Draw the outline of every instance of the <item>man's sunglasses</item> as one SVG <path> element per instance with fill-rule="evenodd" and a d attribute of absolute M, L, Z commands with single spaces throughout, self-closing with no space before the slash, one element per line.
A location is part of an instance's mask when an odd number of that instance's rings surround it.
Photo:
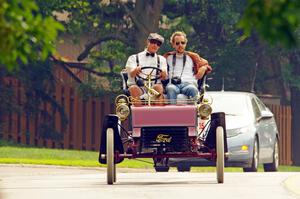
<path fill-rule="evenodd" d="M 178 46 L 180 44 L 185 45 L 187 43 L 183 41 L 180 42 L 179 42 L 174 43 Z"/>
<path fill-rule="evenodd" d="M 151 45 L 152 44 L 156 44 L 157 46 L 161 46 L 162 43 L 160 41 L 154 40 L 150 40 Z"/>

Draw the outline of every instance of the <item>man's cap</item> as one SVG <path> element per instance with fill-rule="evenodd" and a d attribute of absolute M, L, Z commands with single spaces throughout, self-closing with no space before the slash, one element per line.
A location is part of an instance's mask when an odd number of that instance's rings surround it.
<path fill-rule="evenodd" d="M 160 35 L 156 33 L 150 33 L 148 37 L 148 40 L 156 40 L 162 43 L 164 43 L 164 38 Z"/>

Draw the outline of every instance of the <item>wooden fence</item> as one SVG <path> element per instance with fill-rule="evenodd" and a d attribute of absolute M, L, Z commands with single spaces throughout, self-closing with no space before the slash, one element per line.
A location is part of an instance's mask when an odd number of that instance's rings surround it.
<path fill-rule="evenodd" d="M 289 106 L 272 105 L 268 105 L 268 106 L 273 113 L 274 114 L 278 129 L 279 133 L 279 150 L 280 164 L 283 165 L 291 165 L 292 163 L 291 139 L 291 134 L 292 130 L 291 123 L 291 107 Z"/>
<path fill-rule="evenodd" d="M 103 117 L 107 114 L 114 112 L 114 106 L 111 99 L 107 96 L 106 96 L 101 99 L 94 99 L 84 100 L 76 93 L 74 84 L 80 80 L 73 76 L 68 69 L 60 67 L 56 70 L 57 83 L 54 97 L 64 108 L 68 121 L 67 125 L 62 125 L 62 119 L 59 113 L 55 111 L 51 111 L 51 106 L 45 102 L 42 106 L 42 109 L 53 113 L 55 120 L 53 125 L 57 132 L 60 132 L 62 140 L 58 141 L 42 138 L 39 131 L 39 125 L 46 120 L 40 115 L 33 117 L 26 116 L 24 113 L 13 113 L 5 117 L 4 129 L 2 137 L 7 140 L 12 140 L 20 143 L 51 148 L 76 149 L 81 150 L 98 150 L 100 143 L 100 137 Z M 271 109 L 275 116 L 280 134 L 280 141 L 279 145 L 280 149 L 280 164 L 285 165 L 291 165 L 291 108 L 287 106 L 269 105 L 270 110 Z M 15 87 L 15 92 L 17 100 L 20 104 L 22 102 L 23 94 L 22 87 L 16 80 L 10 79 L 8 83 Z"/>
<path fill-rule="evenodd" d="M 56 80 L 56 86 L 54 96 L 55 100 L 63 107 L 68 121 L 66 125 L 63 125 L 61 116 L 58 111 L 52 110 L 49 103 L 43 103 L 40 108 L 43 112 L 48 111 L 54 119 L 53 125 L 55 132 L 60 133 L 61 141 L 56 141 L 53 139 L 46 139 L 41 136 L 40 127 L 47 119 L 41 114 L 34 116 L 28 116 L 23 112 L 10 114 L 5 117 L 3 126 L 4 128 L 2 138 L 8 140 L 12 140 L 24 144 L 39 146 L 50 148 L 79 149 L 77 150 L 98 150 L 100 143 L 100 136 L 103 116 L 114 112 L 114 106 L 109 96 L 105 96 L 101 99 L 97 98 L 91 98 L 88 100 L 83 100 L 76 92 L 76 84 L 81 82 L 85 74 L 83 71 L 70 70 L 63 65 L 60 64 L 56 66 L 55 74 Z M 22 104 L 24 100 L 24 93 L 22 87 L 18 81 L 7 77 L 6 82 L 13 87 L 15 92 L 15 100 L 18 104 Z"/>

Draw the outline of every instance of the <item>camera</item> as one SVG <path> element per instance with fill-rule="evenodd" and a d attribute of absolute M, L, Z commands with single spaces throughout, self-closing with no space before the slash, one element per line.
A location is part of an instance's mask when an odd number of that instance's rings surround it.
<path fill-rule="evenodd" d="M 173 77 L 171 80 L 171 83 L 175 85 L 180 84 L 181 84 L 181 78 L 179 77 L 175 77 L 177 76 Z"/>

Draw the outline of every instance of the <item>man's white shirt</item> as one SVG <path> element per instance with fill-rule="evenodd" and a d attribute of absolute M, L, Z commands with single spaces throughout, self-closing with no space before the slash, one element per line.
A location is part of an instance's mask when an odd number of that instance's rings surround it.
<path fill-rule="evenodd" d="M 188 55 L 186 55 L 186 60 L 184 70 L 183 67 L 183 55 L 180 55 L 176 54 L 176 60 L 175 67 L 173 67 L 173 55 L 169 55 L 167 58 L 167 62 L 169 67 L 168 76 L 170 79 L 174 76 L 175 77 L 175 76 L 180 77 L 180 76 L 182 72 L 181 80 L 182 82 L 186 82 L 191 83 L 197 85 L 197 80 L 194 75 L 193 68 L 193 62 L 190 56 Z M 174 74 L 173 76 L 173 69 L 174 70 Z"/>
<path fill-rule="evenodd" d="M 150 56 L 146 56 L 147 51 L 146 50 L 137 54 L 131 55 L 128 59 L 126 63 L 126 69 L 128 72 L 128 80 L 127 82 L 128 86 L 135 84 L 135 78 L 132 78 L 129 73 L 133 71 L 137 66 L 137 61 L 136 56 L 138 56 L 139 61 L 139 65 L 140 67 L 144 67 L 148 66 L 157 67 L 158 65 L 157 55 L 158 57 L 159 55 L 160 69 L 166 71 L 167 71 L 167 64 L 166 59 L 162 56 L 155 53 L 154 57 Z M 153 70 L 151 69 L 146 69 L 148 70 L 143 70 L 143 72 L 148 73 L 149 73 Z M 157 83 L 159 83 L 162 81 L 158 80 L 157 79 Z M 156 71 L 153 71 L 153 74 L 156 74 Z M 143 73 L 142 75 L 141 73 L 140 76 L 144 77 Z"/>

